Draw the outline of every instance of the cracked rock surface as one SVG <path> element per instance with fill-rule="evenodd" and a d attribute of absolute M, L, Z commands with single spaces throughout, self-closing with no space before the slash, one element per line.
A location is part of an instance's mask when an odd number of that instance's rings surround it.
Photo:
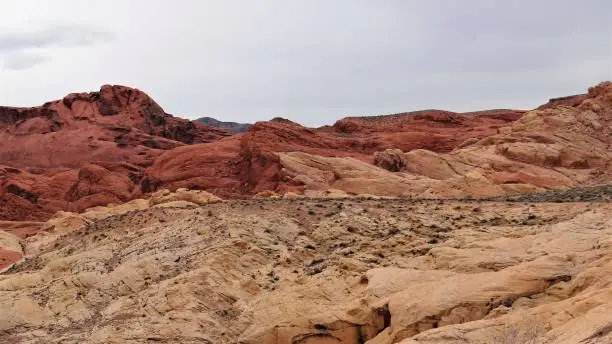
<path fill-rule="evenodd" d="M 540 203 L 353 198 L 314 199 L 298 198 L 224 201 L 205 205 L 171 199 L 164 208 L 136 204 L 121 211 L 99 208 L 94 215 L 63 213 L 43 225 L 42 233 L 11 244 L 23 249 L 24 260 L 0 274 L 0 343 L 297 343 L 306 344 L 350 343 L 389 344 L 446 343 L 611 343 L 612 335 L 612 204 L 604 202 Z"/>

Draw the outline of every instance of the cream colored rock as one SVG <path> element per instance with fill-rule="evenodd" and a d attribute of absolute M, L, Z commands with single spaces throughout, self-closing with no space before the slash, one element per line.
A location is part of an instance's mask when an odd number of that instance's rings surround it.
<path fill-rule="evenodd" d="M 20 243 L 20 238 L 14 235 L 1 230 L 0 231 L 0 249 L 3 249 L 11 251 L 18 252 L 22 253 L 22 247 Z"/>
<path fill-rule="evenodd" d="M 473 170 L 473 166 L 467 165 L 457 161 L 445 157 L 444 155 L 421 149 L 416 149 L 405 154 L 405 170 L 416 174 L 421 175 L 438 180 L 443 180 L 458 177 L 466 174 Z"/>
<path fill-rule="evenodd" d="M 271 190 L 264 190 L 266 191 L 262 191 L 253 196 L 255 198 L 272 198 L 276 199 L 281 197 L 279 194 Z"/>
<path fill-rule="evenodd" d="M 291 192 L 285 192 L 287 193 L 283 194 L 282 198 L 287 199 L 292 199 L 303 198 L 307 197 L 305 195 L 301 195 L 297 193 Z"/>
<path fill-rule="evenodd" d="M 23 249 L 20 243 L 20 238 L 12 234 L 2 230 L 0 230 L 0 273 L 9 270 L 13 266 L 23 260 Z"/>
<path fill-rule="evenodd" d="M 350 197 L 352 196 L 342 190 L 336 189 L 329 189 L 325 190 L 306 190 L 304 194 L 305 196 L 313 198 L 345 198 Z"/>
<path fill-rule="evenodd" d="M 612 288 L 612 205 L 608 203 L 504 203 L 351 198 L 311 200 L 294 200 L 218 202 L 203 208 L 152 207 L 115 216 L 80 219 L 77 214 L 58 214 L 43 233 L 63 233 L 48 244 L 44 235 L 25 239 L 26 260 L 0 276 L 0 343 L 138 343 L 150 341 L 176 343 L 357 343 L 379 344 L 404 343 L 437 344 L 522 342 L 534 337 L 537 343 L 608 343 Z"/>
<path fill-rule="evenodd" d="M 60 211 L 53 216 L 52 218 L 42 225 L 41 230 L 36 236 L 25 239 L 25 252 L 26 256 L 35 256 L 52 247 L 57 240 L 63 237 L 71 234 L 75 232 L 83 231 L 94 222 L 83 215 L 69 212 Z"/>
<path fill-rule="evenodd" d="M 47 320 L 49 316 L 49 312 L 41 308 L 32 298 L 23 296 L 14 299 L 10 299 L 5 295 L 0 295 L 0 302 L 3 306 L 0 318 L 0 331 L 8 330 L 9 329 L 20 326 L 25 326 L 29 327 L 34 326 L 39 326 L 43 325 L 45 320 Z"/>
<path fill-rule="evenodd" d="M 164 203 L 175 201 L 185 201 L 193 203 L 199 205 L 204 205 L 208 204 L 215 203 L 222 201 L 219 197 L 205 191 L 197 190 L 178 189 L 176 192 L 171 192 L 168 190 L 162 190 L 157 192 L 152 195 L 149 201 L 151 206 L 159 204 Z"/>
<path fill-rule="evenodd" d="M 177 200 L 179 201 L 171 201 L 154 205 L 150 208 L 195 208 L 199 207 L 199 205 L 195 203 L 187 201 L 181 200 Z"/>
<path fill-rule="evenodd" d="M 405 178 L 373 165 L 368 164 L 353 158 L 333 158 L 317 156 L 300 152 L 278 153 L 284 169 L 284 173 L 290 178 L 299 183 L 305 183 L 306 190 L 313 190 L 324 191 L 330 189 L 340 190 L 350 194 L 365 194 L 399 196 L 409 193 L 414 189 Z"/>
<path fill-rule="evenodd" d="M 150 205 L 148 200 L 142 199 L 137 199 L 118 205 L 111 205 L 104 207 L 95 207 L 87 209 L 83 214 L 86 218 L 95 218 L 100 219 L 111 216 L 124 214 L 133 211 L 142 210 L 147 209 Z"/>

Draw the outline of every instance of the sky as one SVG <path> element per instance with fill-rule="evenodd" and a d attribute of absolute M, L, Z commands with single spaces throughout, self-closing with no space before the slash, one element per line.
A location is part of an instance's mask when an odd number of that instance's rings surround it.
<path fill-rule="evenodd" d="M 280 116 L 311 126 L 329 124 L 345 116 L 386 114 L 434 108 L 461 112 L 494 108 L 530 109 L 546 102 L 549 98 L 586 92 L 588 87 L 612 78 L 612 0 L 518 0 L 510 1 L 478 0 L 180 0 L 108 0 L 97 2 L 78 0 L 21 0 L 0 2 L 0 104 L 12 106 L 35 106 L 73 92 L 94 91 L 104 84 L 119 84 L 137 88 L 152 96 L 168 113 L 187 118 L 208 116 L 227 121 L 252 122 Z"/>

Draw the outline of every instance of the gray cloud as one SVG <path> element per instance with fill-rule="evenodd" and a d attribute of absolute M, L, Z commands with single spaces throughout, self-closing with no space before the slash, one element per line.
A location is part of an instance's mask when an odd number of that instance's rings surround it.
<path fill-rule="evenodd" d="M 38 53 L 32 52 L 14 52 L 5 55 L 2 59 L 2 68 L 9 70 L 22 70 L 30 68 L 43 63 L 50 59 L 46 56 Z"/>
<path fill-rule="evenodd" d="M 0 29 L 0 57 L 17 52 L 37 53 L 53 58 L 35 69 L 0 75 L 0 104 L 35 105 L 68 93 L 95 89 L 106 83 L 123 84 L 145 90 L 169 112 L 191 118 L 206 116 L 241 122 L 263 120 L 279 115 L 309 125 L 332 123 L 341 116 L 391 113 L 429 108 L 466 111 L 490 108 L 532 108 L 552 97 L 584 92 L 590 86 L 612 77 L 612 0 L 524 0 L 502 1 L 480 0 L 380 0 L 277 0 L 255 1 L 225 0 L 184 0 L 179 5 L 165 0 L 107 0 L 93 11 L 89 2 L 74 0 L 32 0 L 25 2 L 0 2 L 3 25 L 36 27 L 42 21 L 52 17 L 58 23 L 71 23 L 75 17 L 90 26 L 81 29 L 70 25 L 50 27 L 44 30 L 8 34 Z M 116 36 L 92 27 L 106 27 L 110 24 Z"/>
<path fill-rule="evenodd" d="M 69 48 L 90 46 L 100 43 L 112 41 L 116 38 L 113 33 L 99 29 L 84 26 L 74 25 L 56 25 L 35 31 L 24 31 L 4 32 L 0 33 L 0 58 L 5 69 L 16 70 L 20 70 L 27 69 L 51 59 L 48 55 L 43 52 L 55 48 Z"/>
<path fill-rule="evenodd" d="M 0 52 L 9 52 L 19 50 L 38 48 L 45 48 L 57 46 L 62 47 L 74 47 L 85 46 L 113 40 L 116 36 L 111 32 L 89 27 L 75 25 L 71 26 L 67 25 L 55 25 L 36 31 L 21 31 L 0 33 Z"/>
<path fill-rule="evenodd" d="M 232 26 L 211 44 L 194 47 L 191 53 L 204 67 L 192 70 L 193 76 L 177 76 L 158 86 L 160 102 L 176 113 L 195 116 L 203 113 L 233 120 L 266 119 L 279 114 L 312 126 L 331 122 L 345 115 L 389 113 L 437 107 L 461 112 L 496 107 L 532 108 L 554 97 L 586 91 L 587 86 L 612 77 L 612 2 L 606 0 L 586 0 L 578 6 L 567 0 L 514 1 L 507 2 L 489 0 L 444 1 L 341 1 L 323 5 L 323 1 L 310 2 L 289 1 L 290 5 L 283 6 L 273 2 L 269 10 L 241 17 L 233 23 L 228 15 L 228 26 Z M 205 32 L 216 25 L 209 22 L 201 28 L 202 42 L 212 42 Z M 189 87 L 181 87 L 179 80 L 190 80 Z"/>

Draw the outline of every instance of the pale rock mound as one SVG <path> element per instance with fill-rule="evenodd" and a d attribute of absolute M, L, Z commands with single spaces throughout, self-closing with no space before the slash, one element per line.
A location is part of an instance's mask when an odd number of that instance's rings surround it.
<path fill-rule="evenodd" d="M 162 190 L 155 193 L 150 197 L 149 204 L 152 206 L 160 204 L 165 203 L 176 201 L 184 201 L 193 203 L 197 205 L 204 205 L 212 203 L 216 203 L 222 201 L 219 197 L 205 191 L 199 190 L 190 190 L 182 188 L 177 190 L 175 192 L 171 192 L 168 190 Z"/>
<path fill-rule="evenodd" d="M 315 190 L 324 191 L 330 189 L 342 190 L 350 194 L 368 194 L 398 196 L 403 196 L 412 192 L 414 188 L 406 178 L 375 166 L 353 158 L 345 158 L 323 157 L 300 152 L 292 152 L 290 153 L 279 153 L 280 160 L 283 167 L 282 171 L 284 178 L 297 185 L 301 185 L 307 190 Z"/>
<path fill-rule="evenodd" d="M 45 232 L 65 233 L 51 241 L 40 235 L 25 240 L 26 259 L 0 275 L 0 343 L 135 343 L 150 342 L 187 343 L 301 344 L 354 343 L 382 344 L 403 343 L 450 344 L 469 343 L 482 344 L 511 342 L 608 344 L 612 338 L 609 324 L 612 320 L 612 205 L 604 203 L 493 203 L 421 201 L 398 199 L 344 199 L 298 200 L 267 199 L 206 204 L 205 208 L 150 208 L 107 217 L 60 213 L 45 225 Z"/>
<path fill-rule="evenodd" d="M 93 225 L 94 221 L 127 214 L 132 212 L 154 208 L 195 208 L 207 204 L 220 202 L 221 199 L 207 192 L 199 190 L 178 189 L 175 193 L 168 190 L 161 190 L 152 195 L 151 199 L 136 199 L 123 204 L 112 204 L 90 208 L 82 213 L 75 213 L 62 211 L 58 212 L 49 220 L 40 227 L 40 231 L 35 238 L 31 238 L 27 240 L 29 250 L 27 255 L 35 255 L 47 249 L 59 239 L 75 232 L 80 232 L 85 231 Z"/>
<path fill-rule="evenodd" d="M 83 216 L 94 219 L 94 218 L 101 219 L 111 216 L 124 214 L 132 211 L 148 209 L 151 205 L 150 200 L 144 199 L 136 199 L 122 204 L 109 204 L 106 206 L 100 206 L 89 208 L 83 213 Z"/>
<path fill-rule="evenodd" d="M 353 195 L 349 194 L 342 190 L 334 189 L 328 189 L 326 190 L 306 190 L 304 194 L 304 195 L 308 197 L 319 198 L 345 198 L 350 197 L 355 195 Z"/>
<path fill-rule="evenodd" d="M 182 200 L 179 200 L 175 201 L 171 201 L 154 205 L 153 204 L 152 208 L 195 208 L 199 206 L 198 204 L 191 202 Z"/>
<path fill-rule="evenodd" d="M 7 232 L 0 230 L 0 272 L 4 271 L 23 258 L 23 250 L 21 245 L 19 237 Z"/>
<path fill-rule="evenodd" d="M 260 192 L 253 196 L 255 198 L 280 198 L 280 195 L 277 193 L 271 190 L 265 190 Z"/>

